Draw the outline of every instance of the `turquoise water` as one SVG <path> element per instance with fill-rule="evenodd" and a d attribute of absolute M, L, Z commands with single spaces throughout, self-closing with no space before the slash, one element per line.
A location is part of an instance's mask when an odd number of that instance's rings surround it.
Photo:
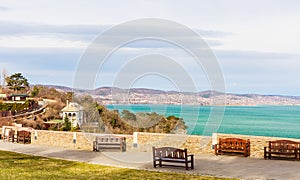
<path fill-rule="evenodd" d="M 199 135 L 205 134 L 210 136 L 212 132 L 252 135 L 282 137 L 296 138 L 300 139 L 300 106 L 232 106 L 224 107 L 224 115 L 222 116 L 222 107 L 196 106 L 184 105 L 180 106 L 170 105 L 108 105 L 108 109 L 118 109 L 120 112 L 125 109 L 135 112 L 156 112 L 165 116 L 174 115 L 183 118 L 188 127 L 188 134 Z"/>

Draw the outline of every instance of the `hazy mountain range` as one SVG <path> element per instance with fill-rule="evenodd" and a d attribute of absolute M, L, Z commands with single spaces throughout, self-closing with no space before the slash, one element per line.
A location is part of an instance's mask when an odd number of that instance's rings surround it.
<path fill-rule="evenodd" d="M 300 105 L 300 96 L 269 95 L 249 94 L 244 94 L 222 93 L 210 90 L 198 92 L 187 92 L 167 91 L 151 89 L 142 88 L 124 89 L 113 87 L 101 87 L 94 90 L 90 90 L 74 89 L 69 87 L 52 85 L 45 85 L 54 88 L 60 91 L 74 91 L 76 95 L 81 95 L 88 94 L 95 98 L 99 102 L 103 104 L 168 104 L 179 104 L 202 105 Z"/>

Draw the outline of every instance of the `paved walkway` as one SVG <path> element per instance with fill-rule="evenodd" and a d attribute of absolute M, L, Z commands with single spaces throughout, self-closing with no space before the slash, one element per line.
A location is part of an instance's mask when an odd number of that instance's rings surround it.
<path fill-rule="evenodd" d="M 129 168 L 162 171 L 166 171 L 207 175 L 222 177 L 234 177 L 244 179 L 296 179 L 300 179 L 300 161 L 269 160 L 259 159 L 229 156 L 197 155 L 195 158 L 195 170 L 186 171 L 184 168 L 153 168 L 152 163 L 152 154 L 148 152 L 97 152 L 77 150 L 73 150 L 56 147 L 33 145 L 27 145 L 4 142 L 0 141 L 0 150 L 12 151 L 21 153 L 69 160 L 105 165 Z"/>

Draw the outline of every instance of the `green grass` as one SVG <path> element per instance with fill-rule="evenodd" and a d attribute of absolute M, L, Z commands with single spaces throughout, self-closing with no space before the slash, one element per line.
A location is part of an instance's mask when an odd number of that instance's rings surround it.
<path fill-rule="evenodd" d="M 11 152 L 4 151 L 0 151 L 0 179 L 58 179 L 206 179 L 210 180 L 215 179 L 221 179 L 221 178 L 193 175 L 187 174 L 171 173 L 140 170 L 129 169 L 90 164 L 85 163 L 62 160 L 22 154 Z"/>

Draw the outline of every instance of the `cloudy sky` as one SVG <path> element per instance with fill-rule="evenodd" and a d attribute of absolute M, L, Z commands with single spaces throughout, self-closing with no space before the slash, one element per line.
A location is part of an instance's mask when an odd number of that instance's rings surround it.
<path fill-rule="evenodd" d="M 226 92 L 295 95 L 300 95 L 300 80 L 299 76 L 300 60 L 300 10 L 300 1 L 296 0 L 250 0 L 246 1 L 220 0 L 195 1 L 157 0 L 118 0 L 91 0 L 87 1 L 67 0 L 60 1 L 36 0 L 19 1 L 15 0 L 0 0 L 0 71 L 6 70 L 9 74 L 20 72 L 28 79 L 31 84 L 52 84 L 72 87 L 78 66 L 82 64 L 82 57 L 91 43 L 103 33 L 116 26 L 123 23 L 143 18 L 154 18 L 168 20 L 186 26 L 198 34 L 208 45 L 214 54 L 222 71 L 225 82 Z M 152 59 L 143 59 L 144 64 L 136 62 L 140 57 L 151 54 L 163 55 L 173 60 L 189 74 L 198 91 L 212 89 L 205 67 L 193 63 L 192 57 L 180 48 L 165 42 L 149 40 L 143 40 L 124 45 L 116 50 L 98 70 L 97 78 L 93 82 L 94 87 L 114 85 L 115 78 L 135 70 L 126 66 L 132 62 L 135 66 L 140 66 L 139 70 L 144 69 L 145 73 L 131 82 L 130 87 L 143 87 L 168 90 L 178 90 L 180 80 L 172 80 L 172 76 L 168 76 L 161 73 L 156 73 L 152 66 L 151 72 L 148 68 Z M 148 31 L 157 31 L 156 26 L 147 26 Z M 161 63 L 162 67 L 168 68 L 167 64 Z"/>

